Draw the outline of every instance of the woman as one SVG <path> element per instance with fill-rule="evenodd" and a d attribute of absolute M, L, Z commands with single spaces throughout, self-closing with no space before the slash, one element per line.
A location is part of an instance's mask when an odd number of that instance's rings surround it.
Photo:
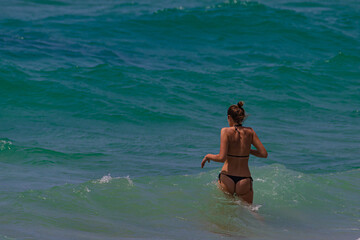
<path fill-rule="evenodd" d="M 253 201 L 253 196 L 252 179 L 248 164 L 249 154 L 259 157 L 266 158 L 268 153 L 253 129 L 249 127 L 243 127 L 242 124 L 246 116 L 242 100 L 236 105 L 230 106 L 228 110 L 228 119 L 229 127 L 225 128 L 222 128 L 221 132 L 220 147 L 220 151 L 218 155 L 211 154 L 207 154 L 202 161 L 201 166 L 203 168 L 206 162 L 211 160 L 217 162 L 223 162 L 224 164 L 220 173 L 218 181 L 223 191 L 231 195 L 235 194 L 250 205 Z M 252 144 L 257 149 L 255 150 L 250 148 Z"/>

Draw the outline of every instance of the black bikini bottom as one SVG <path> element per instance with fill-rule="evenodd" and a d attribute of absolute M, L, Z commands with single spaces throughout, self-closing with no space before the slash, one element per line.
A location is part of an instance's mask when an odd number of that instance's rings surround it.
<path fill-rule="evenodd" d="M 219 172 L 218 179 L 219 177 L 219 182 L 221 182 L 220 177 L 221 174 L 223 174 L 227 176 L 232 179 L 235 185 L 237 185 L 235 184 L 241 180 L 246 179 L 248 178 L 252 180 L 250 181 L 253 181 L 252 177 L 244 177 L 229 175 L 221 172 L 220 174 Z"/>

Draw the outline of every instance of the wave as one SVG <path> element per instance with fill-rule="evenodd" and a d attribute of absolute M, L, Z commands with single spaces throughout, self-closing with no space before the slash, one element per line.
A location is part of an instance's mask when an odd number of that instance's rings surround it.
<path fill-rule="evenodd" d="M 17 41 L 13 45 L 25 55 L 30 51 L 23 48 L 31 49 L 38 49 L 31 52 L 30 56 L 37 55 L 37 68 L 45 69 L 63 66 L 69 66 L 69 62 L 76 66 L 92 66 L 103 63 L 110 63 L 114 65 L 143 66 L 149 69 L 192 69 L 200 72 L 207 64 L 212 69 L 222 69 L 224 63 L 218 59 L 240 59 L 236 55 L 252 54 L 258 52 L 271 54 L 281 59 L 300 61 L 304 59 L 313 58 L 319 55 L 324 56 L 330 49 L 339 49 L 339 38 L 343 43 L 356 44 L 356 37 L 347 36 L 346 32 L 333 29 L 331 24 L 327 23 L 318 24 L 314 16 L 291 10 L 273 7 L 259 2 L 249 1 L 230 1 L 202 6 L 163 8 L 130 17 L 120 17 L 119 9 L 107 6 L 115 12 L 102 11 L 93 6 L 98 15 L 69 14 L 42 19 L 34 22 L 34 28 L 44 25 L 62 31 L 69 29 L 61 38 L 41 41 L 37 38 L 47 38 L 47 36 L 37 37 L 31 38 L 32 32 L 28 33 L 29 37 L 28 41 Z M 83 39 L 77 32 L 84 32 L 89 35 L 89 40 Z M 54 67 L 42 61 L 53 58 Z M 108 38 L 109 45 L 105 44 L 99 36 Z M 299 56 L 299 48 L 305 55 Z M 15 38 L 9 34 L 9 40 Z M 153 9 L 145 4 L 145 8 Z M 69 24 L 75 28 L 68 28 Z M 198 54 L 192 54 L 195 50 Z"/>
<path fill-rule="evenodd" d="M 23 225 L 29 225 L 30 221 L 39 224 L 46 224 L 56 228 L 63 228 L 68 230 L 92 233 L 96 225 L 105 232 L 111 232 L 125 236 L 140 237 L 144 234 L 153 233 L 152 229 L 158 224 L 169 229 L 176 229 L 177 224 L 196 233 L 210 231 L 217 235 L 262 237 L 276 234 L 273 228 L 284 227 L 292 234 L 300 229 L 310 228 L 310 221 L 313 236 L 320 233 L 313 229 L 331 229 L 334 220 L 340 217 L 347 220 L 336 227 L 340 228 L 352 221 L 356 218 L 356 208 L 359 195 L 356 184 L 360 172 L 356 170 L 333 174 L 306 174 L 289 170 L 281 165 L 276 164 L 271 166 L 255 167 L 253 173 L 255 194 L 254 205 L 249 209 L 236 200 L 228 197 L 217 188 L 215 182 L 217 172 L 213 171 L 192 175 L 160 176 L 131 178 L 127 176 L 121 177 L 113 177 L 109 174 L 95 180 L 90 180 L 80 184 L 67 184 L 43 190 L 31 190 L 19 193 L 14 193 L 6 199 L 5 205 L 13 210 L 8 222 L 16 221 L 16 213 L 21 213 L 23 217 Z M 288 234 L 282 233 L 276 236 L 285 239 Z M 143 230 L 138 234 L 133 231 L 141 226 Z M 104 224 L 109 221 L 120 227 Z M 315 218 L 320 222 L 312 222 Z"/>
<path fill-rule="evenodd" d="M 99 159 L 103 158 L 107 156 L 106 154 L 93 152 L 91 153 L 67 153 L 44 148 L 36 147 L 26 147 L 18 145 L 12 141 L 8 139 L 0 139 L 0 162 L 5 163 L 25 165 L 49 165 L 47 166 L 56 165 L 72 165 L 73 167 L 74 160 L 84 160 L 91 161 L 91 159 Z"/>

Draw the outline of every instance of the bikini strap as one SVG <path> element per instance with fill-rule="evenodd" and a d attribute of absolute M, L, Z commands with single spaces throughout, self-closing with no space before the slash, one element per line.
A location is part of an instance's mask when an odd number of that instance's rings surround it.
<path fill-rule="evenodd" d="M 238 125 L 234 125 L 235 129 L 235 131 L 237 131 L 240 135 L 240 133 L 237 128 L 237 127 L 241 127 L 243 125 L 241 124 L 236 124 Z"/>
<path fill-rule="evenodd" d="M 234 157 L 249 157 L 249 155 L 235 155 L 227 154 L 227 156 Z"/>

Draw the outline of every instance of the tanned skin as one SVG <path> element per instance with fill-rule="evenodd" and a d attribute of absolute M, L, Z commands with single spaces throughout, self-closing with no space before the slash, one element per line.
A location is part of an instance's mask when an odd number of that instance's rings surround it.
<path fill-rule="evenodd" d="M 230 115 L 228 115 L 228 119 L 229 127 L 221 128 L 220 147 L 220 151 L 218 155 L 208 154 L 202 159 L 201 166 L 203 168 L 206 162 L 214 161 L 224 163 L 221 172 L 229 175 L 245 177 L 250 177 L 251 175 L 248 164 L 249 157 L 234 157 L 228 156 L 228 154 L 240 156 L 246 156 L 250 154 L 262 158 L 267 158 L 268 154 L 265 148 L 257 135 L 253 129 L 248 127 L 237 126 L 235 127 L 236 124 Z M 241 199 L 247 203 L 252 205 L 253 199 L 252 181 L 248 178 L 238 181 L 236 185 L 234 183 L 228 176 L 221 174 L 220 181 L 218 182 L 222 190 L 226 193 L 232 195 L 236 194 Z M 252 144 L 256 149 L 251 149 Z"/>

